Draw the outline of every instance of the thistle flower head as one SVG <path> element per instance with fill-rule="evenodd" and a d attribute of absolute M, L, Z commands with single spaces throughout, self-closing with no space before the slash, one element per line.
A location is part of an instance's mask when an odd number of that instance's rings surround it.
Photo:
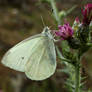
<path fill-rule="evenodd" d="M 69 37 L 70 39 L 73 35 L 73 31 L 72 27 L 69 26 L 69 23 L 67 23 L 62 26 L 60 25 L 58 26 L 59 30 L 55 32 L 56 36 L 58 36 L 62 38 L 60 39 L 67 40 Z"/>
<path fill-rule="evenodd" d="M 92 20 L 92 4 L 89 4 L 85 5 L 84 9 L 82 9 L 83 19 L 82 23 L 85 25 L 89 25 Z"/>
<path fill-rule="evenodd" d="M 78 25 L 80 22 L 78 17 L 76 17 L 75 20 L 75 21 Z"/>

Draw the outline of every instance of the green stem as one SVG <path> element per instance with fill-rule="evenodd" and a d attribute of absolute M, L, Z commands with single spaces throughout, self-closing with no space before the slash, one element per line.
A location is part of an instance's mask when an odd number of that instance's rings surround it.
<path fill-rule="evenodd" d="M 53 10 L 55 20 L 56 20 L 59 26 L 61 23 L 60 16 L 59 18 L 57 7 L 56 9 L 56 4 L 54 0 L 50 0 L 51 6 Z"/>
<path fill-rule="evenodd" d="M 80 65 L 79 64 L 75 66 L 75 92 L 80 92 Z"/>
<path fill-rule="evenodd" d="M 79 92 L 80 90 L 80 62 L 79 64 L 75 66 L 75 92 Z M 56 9 L 56 4 L 54 0 L 50 0 L 51 6 L 53 10 L 54 17 L 56 21 L 58 24 L 59 26 L 61 23 L 61 22 L 60 18 L 58 14 L 59 14 L 57 8 Z M 78 60 L 78 62 L 79 62 L 79 61 Z"/>

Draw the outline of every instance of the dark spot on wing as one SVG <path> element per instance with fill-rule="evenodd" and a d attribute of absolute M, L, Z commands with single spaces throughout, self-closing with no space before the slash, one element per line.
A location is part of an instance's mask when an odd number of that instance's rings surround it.
<path fill-rule="evenodd" d="M 23 59 L 24 59 L 24 57 L 20 57 Z"/>

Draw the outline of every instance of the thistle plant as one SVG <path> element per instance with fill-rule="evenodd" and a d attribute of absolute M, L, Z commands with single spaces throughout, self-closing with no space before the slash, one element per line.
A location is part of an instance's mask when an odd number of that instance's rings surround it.
<path fill-rule="evenodd" d="M 89 50 L 90 47 L 92 47 L 90 32 L 91 30 L 88 28 L 91 26 L 89 26 L 92 20 L 92 4 L 89 4 L 85 5 L 83 9 L 82 10 L 82 19 L 80 23 L 78 16 L 75 20 L 71 28 L 71 26 L 70 26 L 68 22 L 62 25 L 61 24 L 62 21 L 59 15 L 60 13 L 56 7 L 55 1 L 54 0 L 50 0 L 51 5 L 53 10 L 54 19 L 56 19 L 58 26 L 58 30 L 55 31 L 56 38 L 57 36 L 59 40 L 59 41 L 61 44 L 62 51 L 59 50 L 58 46 L 56 46 L 56 48 L 59 59 L 61 59 L 61 61 L 65 63 L 66 67 L 67 68 L 61 71 L 67 71 L 67 72 L 69 76 L 69 77 L 66 82 L 65 84 L 68 89 L 68 92 L 85 92 L 84 88 L 83 90 L 83 85 L 86 83 L 81 81 L 83 80 L 84 79 L 86 78 L 82 78 L 81 73 L 81 65 L 82 67 L 81 63 L 81 59 L 84 53 Z"/>

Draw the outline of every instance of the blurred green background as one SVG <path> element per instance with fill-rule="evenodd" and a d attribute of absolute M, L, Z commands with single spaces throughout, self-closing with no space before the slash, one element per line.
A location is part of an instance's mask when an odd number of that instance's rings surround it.
<path fill-rule="evenodd" d="M 51 27 L 51 29 L 55 29 L 56 24 L 55 23 L 52 17 L 52 10 L 50 5 L 44 0 L 0 0 L 0 60 L 7 50 L 22 40 L 28 37 L 36 34 L 41 32 L 43 29 L 43 25 L 41 17 L 42 16 L 44 21 L 47 26 Z M 43 81 L 38 82 L 30 80 L 26 77 L 24 73 L 18 72 L 3 66 L 4 65 L 0 64 L 0 92 L 68 92 L 64 84 L 66 80 L 68 77 L 65 73 L 57 71 L 59 70 L 57 69 L 63 69 L 64 65 L 60 64 L 59 60 L 57 60 L 58 65 L 55 74 L 51 77 L 50 78 Z M 79 16 L 81 18 L 80 12 L 81 14 L 81 8 L 84 4 L 88 3 L 92 3 L 92 0 L 56 0 L 56 4 L 58 9 L 67 11 L 70 8 L 75 5 L 77 5 L 77 6 L 74 11 L 70 12 L 72 13 L 68 15 L 66 19 L 72 24 L 75 18 L 75 17 Z M 92 63 L 92 58 L 89 60 L 84 57 L 83 60 L 83 75 L 82 73 L 83 77 L 85 74 L 87 77 L 87 81 L 85 87 L 85 89 L 89 89 L 90 87 L 92 90 L 92 73 L 91 75 L 92 69 L 91 67 Z M 87 53 L 87 54 L 89 58 L 92 54 L 92 50 Z"/>

